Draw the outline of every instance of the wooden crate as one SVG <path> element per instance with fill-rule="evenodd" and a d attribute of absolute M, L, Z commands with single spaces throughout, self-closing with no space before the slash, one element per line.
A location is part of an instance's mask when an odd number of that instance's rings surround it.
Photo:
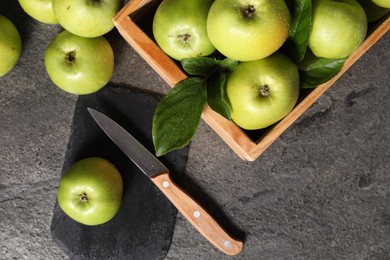
<path fill-rule="evenodd" d="M 373 29 L 370 30 L 364 43 L 347 59 L 342 70 L 337 75 L 327 82 L 306 93 L 302 96 L 293 110 L 283 119 L 274 125 L 264 130 L 254 131 L 245 131 L 237 126 L 234 122 L 229 121 L 212 110 L 206 105 L 202 114 L 202 118 L 231 148 L 238 156 L 244 160 L 253 161 L 263 152 L 289 127 L 348 69 L 379 39 L 389 30 L 390 24 L 390 18 L 388 14 L 387 17 L 378 22 Z M 114 23 L 119 32 L 123 37 L 145 60 L 172 88 L 179 82 L 187 77 L 178 63 L 166 55 L 153 40 L 151 25 L 154 13 L 161 0 L 132 0 L 122 8 L 114 18 Z"/>

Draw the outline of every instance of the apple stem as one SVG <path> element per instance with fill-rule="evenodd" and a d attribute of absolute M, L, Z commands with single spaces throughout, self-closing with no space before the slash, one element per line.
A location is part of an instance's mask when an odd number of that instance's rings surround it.
<path fill-rule="evenodd" d="M 261 96 L 266 97 L 270 95 L 270 91 L 268 86 L 267 85 L 263 85 L 265 86 L 261 86 L 259 89 L 259 92 Z"/>
<path fill-rule="evenodd" d="M 248 4 L 243 8 L 243 12 L 242 12 L 244 17 L 247 18 L 251 18 L 254 14 L 256 10 L 254 6 L 249 4 Z"/>
<path fill-rule="evenodd" d="M 70 63 L 75 63 L 76 59 L 76 52 L 74 51 L 70 51 L 72 52 L 68 52 L 66 55 L 65 59 Z"/>
<path fill-rule="evenodd" d="M 188 34 L 187 33 L 183 34 L 177 36 L 182 40 L 182 42 L 186 44 L 190 41 L 190 37 L 192 37 Z"/>
<path fill-rule="evenodd" d="M 81 202 L 85 203 L 88 202 L 88 195 L 84 192 L 82 192 L 79 196 Z"/>

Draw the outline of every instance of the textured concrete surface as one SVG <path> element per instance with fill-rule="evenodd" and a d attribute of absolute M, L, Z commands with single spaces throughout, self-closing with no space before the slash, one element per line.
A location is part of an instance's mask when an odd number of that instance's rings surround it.
<path fill-rule="evenodd" d="M 171 247 L 166 259 L 384 259 L 390 259 L 390 59 L 390 33 L 379 41 L 291 127 L 264 153 L 254 162 L 241 161 L 230 149 L 206 124 L 202 122 L 191 145 L 185 178 L 177 181 L 208 208 L 229 231 L 239 236 L 245 236 L 244 250 L 237 257 L 227 257 L 214 248 L 179 215 Z M 57 26 L 41 24 L 24 15 L 15 1 L 0 1 L 0 12 L 14 20 L 22 35 L 24 47 L 20 60 L 11 73 L 0 80 L 0 259 L 68 259 L 50 237 L 50 226 L 62 164 L 66 149 L 75 102 L 77 97 L 63 92 L 52 84 L 45 71 L 43 58 L 46 47 L 61 29 Z M 164 82 L 114 31 L 108 35 L 116 54 L 116 68 L 112 81 L 119 85 L 141 88 L 165 94 L 169 88 Z"/>

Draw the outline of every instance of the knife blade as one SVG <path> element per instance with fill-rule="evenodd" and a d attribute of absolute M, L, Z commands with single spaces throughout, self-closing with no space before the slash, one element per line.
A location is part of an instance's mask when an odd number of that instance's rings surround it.
<path fill-rule="evenodd" d="M 100 127 L 108 136 L 129 158 L 134 163 L 138 166 L 162 192 L 188 221 L 213 245 L 226 254 L 231 255 L 237 255 L 242 249 L 243 243 L 230 236 L 205 209 L 176 184 L 172 180 L 169 175 L 169 170 L 150 152 L 129 133 L 125 129 L 110 118 L 102 113 L 91 108 L 87 108 L 92 117 Z"/>

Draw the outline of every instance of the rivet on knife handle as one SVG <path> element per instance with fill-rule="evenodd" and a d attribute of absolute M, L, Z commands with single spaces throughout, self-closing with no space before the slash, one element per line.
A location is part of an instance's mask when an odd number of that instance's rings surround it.
<path fill-rule="evenodd" d="M 196 202 L 173 182 L 167 173 L 163 173 L 151 178 L 151 179 L 155 184 L 166 196 L 192 225 L 207 239 L 216 247 L 228 255 L 236 255 L 242 250 L 243 244 L 241 241 L 236 240 L 227 234 L 213 218 Z"/>

